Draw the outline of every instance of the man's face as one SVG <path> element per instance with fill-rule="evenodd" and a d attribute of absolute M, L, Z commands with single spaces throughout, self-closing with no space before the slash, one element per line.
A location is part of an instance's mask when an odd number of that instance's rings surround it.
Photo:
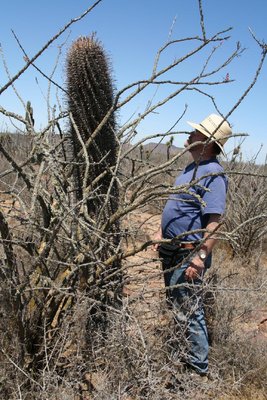
<path fill-rule="evenodd" d="M 187 147 L 192 144 L 196 142 L 205 142 L 207 139 L 207 137 L 200 132 L 196 130 L 192 132 L 191 132 L 188 138 L 184 144 L 185 147 Z M 201 149 L 203 149 L 203 145 L 201 144 L 194 146 L 189 150 L 190 152 L 195 151 L 193 152 L 198 151 Z"/>

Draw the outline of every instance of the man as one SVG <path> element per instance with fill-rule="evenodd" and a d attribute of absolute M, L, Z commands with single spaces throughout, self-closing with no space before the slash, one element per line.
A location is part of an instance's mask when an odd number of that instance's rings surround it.
<path fill-rule="evenodd" d="M 189 136 L 185 144 L 192 156 L 193 160 L 176 179 L 174 186 L 189 189 L 170 196 L 163 210 L 161 227 L 155 236 L 155 240 L 170 239 L 169 243 L 156 244 L 153 250 L 159 250 L 159 255 L 162 260 L 168 302 L 174 310 L 177 323 L 186 323 L 188 350 L 184 360 L 189 368 L 193 368 L 194 373 L 204 376 L 208 373 L 208 337 L 201 296 L 201 284 L 204 273 L 211 264 L 211 254 L 216 242 L 216 232 L 225 209 L 227 186 L 227 179 L 216 156 L 223 150 L 223 146 L 232 133 L 229 123 L 217 114 L 211 114 L 199 124 L 188 122 L 195 130 Z"/>

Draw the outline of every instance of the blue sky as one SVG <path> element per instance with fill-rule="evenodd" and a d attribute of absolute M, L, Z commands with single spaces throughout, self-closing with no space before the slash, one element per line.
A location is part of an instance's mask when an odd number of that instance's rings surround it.
<path fill-rule="evenodd" d="M 116 86 L 118 90 L 135 81 L 146 79 L 150 76 L 157 51 L 168 39 L 171 26 L 173 25 L 171 39 L 176 39 L 200 35 L 201 31 L 197 0 L 102 0 L 96 8 L 82 20 L 74 24 L 36 61 L 36 65 L 49 76 L 55 67 L 60 45 L 64 44 L 53 79 L 64 86 L 66 53 L 72 41 L 81 35 L 88 35 L 95 31 L 109 55 Z M 213 62 L 214 67 L 221 60 L 225 59 L 235 47 L 237 40 L 247 49 L 234 62 L 215 76 L 220 80 L 228 73 L 234 83 L 208 88 L 209 93 L 214 96 L 221 111 L 226 115 L 243 93 L 253 78 L 261 56 L 261 51 L 249 32 L 250 27 L 259 40 L 267 40 L 266 22 L 267 6 L 266 0 L 203 0 L 203 8 L 207 37 L 232 26 L 231 39 L 222 44 Z M 71 19 L 77 17 L 95 1 L 78 0 L 28 1 L 14 0 L 1 4 L 0 42 L 6 63 L 11 76 L 17 73 L 25 64 L 22 53 L 11 32 L 13 29 L 30 58 Z M 263 143 L 264 147 L 257 159 L 263 163 L 267 151 L 266 138 L 267 71 L 266 63 L 255 86 L 243 102 L 233 113 L 229 119 L 234 132 L 241 132 L 250 134 L 243 144 L 243 156 L 248 159 L 255 155 Z M 187 103 L 187 111 L 176 130 L 189 130 L 186 121 L 199 122 L 215 110 L 209 99 L 195 92 L 185 92 L 157 110 L 138 127 L 139 138 L 145 135 L 167 131 L 178 119 Z M 47 106 L 48 86 L 47 81 L 39 75 L 31 66 L 15 83 L 16 91 L 25 103 L 30 100 L 33 106 L 37 129 L 46 126 L 48 115 Z M 153 96 L 153 101 L 161 100 L 171 89 L 170 84 L 147 92 L 122 110 L 119 116 L 120 124 L 143 111 L 147 101 Z M 202 68 L 205 57 L 209 54 L 204 52 L 173 71 L 168 77 L 175 80 L 190 79 Z M 0 105 L 6 109 L 24 116 L 25 113 L 22 102 L 10 86 L 0 97 Z M 190 50 L 191 46 L 182 44 L 171 47 L 161 59 L 160 66 L 165 66 Z M 0 86 L 6 85 L 8 78 L 1 59 L 0 70 Z M 64 105 L 64 96 L 52 88 L 50 104 L 56 103 L 56 95 Z M 10 127 L 10 120 L 0 115 L 0 130 Z M 231 139 L 225 148 L 229 153 L 240 139 Z M 185 138 L 178 134 L 173 141 L 175 145 L 182 146 Z"/>

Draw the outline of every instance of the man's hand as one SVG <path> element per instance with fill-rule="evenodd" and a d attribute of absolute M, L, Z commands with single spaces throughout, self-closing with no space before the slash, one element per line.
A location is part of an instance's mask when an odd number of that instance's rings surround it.
<path fill-rule="evenodd" d="M 202 276 L 205 267 L 203 262 L 199 257 L 197 254 L 191 261 L 188 267 L 185 272 L 185 276 L 188 281 L 203 277 Z"/>
<path fill-rule="evenodd" d="M 153 240 L 158 241 L 160 241 L 162 238 L 162 232 L 161 227 L 156 233 L 153 238 Z M 158 251 L 159 245 L 161 244 L 157 243 L 155 244 L 153 244 L 152 248 L 154 251 Z"/>

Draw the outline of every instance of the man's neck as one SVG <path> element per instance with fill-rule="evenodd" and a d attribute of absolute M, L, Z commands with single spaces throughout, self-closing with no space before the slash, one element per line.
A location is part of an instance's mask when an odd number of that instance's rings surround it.
<path fill-rule="evenodd" d="M 200 153 L 194 154 L 195 153 L 191 154 L 193 159 L 195 163 L 199 163 L 199 162 L 208 160 L 216 158 L 216 155 L 212 153 L 208 154 L 198 154 Z"/>

